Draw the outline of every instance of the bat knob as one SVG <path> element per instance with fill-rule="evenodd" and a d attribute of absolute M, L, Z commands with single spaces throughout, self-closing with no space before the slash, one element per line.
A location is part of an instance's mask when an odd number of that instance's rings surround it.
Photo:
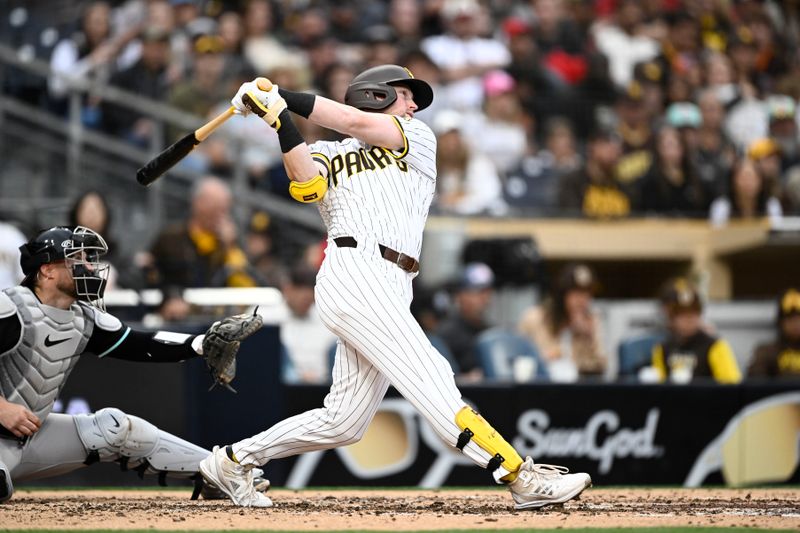
<path fill-rule="evenodd" d="M 257 87 L 261 90 L 266 91 L 270 91 L 273 85 L 271 81 L 264 77 L 259 77 L 255 80 Z"/>

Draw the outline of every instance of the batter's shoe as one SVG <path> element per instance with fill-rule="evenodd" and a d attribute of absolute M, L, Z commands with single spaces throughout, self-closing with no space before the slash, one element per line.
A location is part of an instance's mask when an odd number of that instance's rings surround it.
<path fill-rule="evenodd" d="M 205 480 L 215 486 L 223 492 L 237 505 L 245 507 L 272 507 L 272 501 L 264 494 L 254 489 L 253 470 L 237 463 L 229 459 L 223 447 L 215 446 L 211 454 L 200 462 L 199 469 Z"/>
<path fill-rule="evenodd" d="M 591 479 L 588 474 L 582 473 L 568 474 L 568 469 L 564 467 L 544 464 L 536 464 L 528 456 L 521 466 L 516 479 L 508 485 L 517 510 L 528 509 L 537 509 L 549 505 L 563 503 L 576 497 L 585 489 L 591 485 Z"/>
<path fill-rule="evenodd" d="M 223 492 L 214 485 L 205 481 L 200 474 L 200 485 L 196 487 L 195 491 L 192 496 L 193 500 L 201 497 L 206 500 L 215 500 L 228 499 L 227 494 Z M 271 485 L 269 480 L 263 477 L 264 473 L 262 469 L 258 468 L 252 468 L 253 480 L 253 486 L 256 491 L 264 493 L 269 490 Z"/>
<path fill-rule="evenodd" d="M 0 462 L 0 503 L 2 503 L 9 500 L 13 494 L 13 486 L 11 480 L 10 474 L 4 465 Z"/>

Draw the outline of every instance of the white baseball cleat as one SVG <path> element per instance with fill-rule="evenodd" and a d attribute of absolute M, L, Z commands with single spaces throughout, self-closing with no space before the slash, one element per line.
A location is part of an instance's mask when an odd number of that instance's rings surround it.
<path fill-rule="evenodd" d="M 526 509 L 536 509 L 549 505 L 563 503 L 576 497 L 585 489 L 591 485 L 591 477 L 585 473 L 568 474 L 568 468 L 560 466 L 543 464 L 537 464 L 528 456 L 519 469 L 518 476 L 509 486 L 517 510 Z"/>
<path fill-rule="evenodd" d="M 215 445 L 211 454 L 200 462 L 199 469 L 205 480 L 218 488 L 228 496 L 237 505 L 245 507 L 272 507 L 272 501 L 265 495 L 254 488 L 252 469 L 247 468 L 229 459 L 224 449 Z"/>

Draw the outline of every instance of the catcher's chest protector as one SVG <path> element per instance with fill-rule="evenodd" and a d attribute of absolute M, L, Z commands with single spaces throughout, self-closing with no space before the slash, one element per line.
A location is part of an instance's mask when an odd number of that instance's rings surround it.
<path fill-rule="evenodd" d="M 43 420 L 48 415 L 66 380 L 87 344 L 93 330 L 94 323 L 89 310 L 78 304 L 73 304 L 69 310 L 58 309 L 42 304 L 27 287 L 18 286 L 4 290 L 0 296 L 8 307 L 9 299 L 16 308 L 16 312 L 22 321 L 22 336 L 16 347 L 0 355 L 0 395 L 11 402 L 23 405 Z"/>

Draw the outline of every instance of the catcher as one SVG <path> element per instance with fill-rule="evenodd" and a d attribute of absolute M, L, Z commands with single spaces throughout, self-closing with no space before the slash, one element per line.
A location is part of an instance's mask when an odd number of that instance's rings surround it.
<path fill-rule="evenodd" d="M 93 414 L 71 415 L 51 413 L 54 404 L 71 371 L 82 355 L 87 353 L 133 361 L 176 362 L 200 355 L 204 357 L 215 381 L 227 386 L 235 375 L 235 358 L 240 342 L 262 326 L 260 315 L 240 315 L 226 318 L 212 325 L 205 335 L 190 335 L 161 331 L 154 333 L 133 330 L 105 311 L 102 301 L 109 266 L 100 261 L 108 249 L 104 239 L 94 231 L 80 227 L 51 227 L 20 247 L 22 268 L 25 278 L 20 285 L 0 291 L 0 503 L 12 497 L 14 482 L 59 475 L 96 462 L 119 462 L 122 469 L 158 475 L 163 485 L 167 476 L 195 479 L 194 497 L 225 497 L 220 492 L 203 485 L 202 476 L 198 475 L 198 463 L 211 452 L 159 429 L 147 421 L 112 407 L 102 409 Z M 253 482 L 257 490 L 265 490 L 269 483 L 259 478 Z"/>

